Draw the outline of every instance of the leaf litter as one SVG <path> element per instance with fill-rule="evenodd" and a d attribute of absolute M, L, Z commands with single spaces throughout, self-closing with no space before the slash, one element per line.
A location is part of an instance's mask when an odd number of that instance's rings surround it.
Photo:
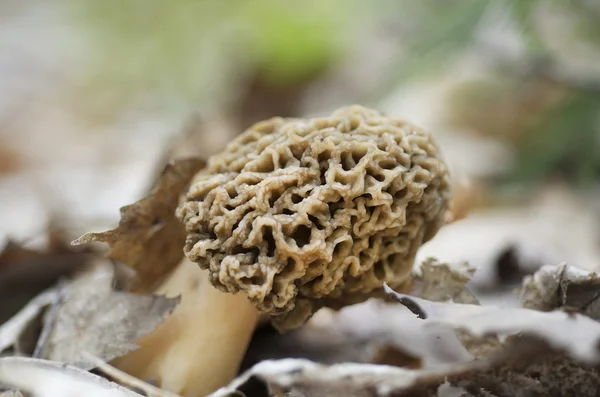
<path fill-rule="evenodd" d="M 108 361 L 137 349 L 137 340 L 152 331 L 172 312 L 179 302 L 179 298 L 136 293 L 118 288 L 125 284 L 119 269 L 119 263 L 104 259 L 95 248 L 74 248 L 65 242 L 62 236 L 53 231 L 49 234 L 46 251 L 38 251 L 10 242 L 0 257 L 0 283 L 14 284 L 16 280 L 24 285 L 33 284 L 36 295 L 11 318 L 0 323 L 0 351 L 5 359 L 16 359 L 22 355 L 32 356 L 40 360 L 15 363 L 11 360 L 10 371 L 2 373 L 10 378 L 0 377 L 0 385 L 16 387 L 36 395 L 54 395 L 54 385 L 69 393 L 80 382 L 79 376 L 96 367 L 97 362 L 89 359 L 90 354 L 102 361 Z M 186 183 L 192 171 L 186 171 L 198 166 L 199 161 L 183 161 L 168 165 L 159 180 L 158 186 L 146 200 L 141 200 L 140 210 L 135 212 L 136 205 L 127 207 L 135 213 L 128 218 L 125 210 L 123 224 L 138 237 L 152 235 L 140 217 L 164 209 L 164 205 L 176 205 L 176 201 L 161 201 L 170 189 L 174 192 Z M 30 390 L 30 386 L 14 381 L 12 369 L 20 367 L 22 371 L 18 377 L 35 377 L 42 367 L 44 376 L 39 379 L 45 389 Z M 54 372 L 65 368 L 63 384 L 56 379 L 48 385 L 48 364 Z M 24 351 L 20 346 L 25 337 L 34 339 L 30 350 Z M 42 269 L 42 275 L 47 274 L 44 283 L 39 284 L 35 269 Z M 76 376 L 64 364 L 83 370 Z M 129 248 L 117 244 L 117 253 Z M 54 285 L 41 293 L 39 286 Z M 164 223 L 160 220 L 159 233 L 164 233 Z M 141 280 L 149 280 L 142 267 Z M 90 389 L 84 395 L 92 395 L 95 388 L 89 385 Z M 73 257 L 78 261 L 64 260 Z M 164 255 L 153 259 L 160 261 Z M 149 212 L 144 212 L 143 208 L 150 208 Z M 171 225 L 167 231 L 176 229 Z M 53 265 L 48 269 L 44 269 L 48 264 Z M 135 237 L 127 241 L 135 241 Z M 137 245 L 145 244 L 145 240 Z"/>
<path fill-rule="evenodd" d="M 422 319 L 425 327 L 460 329 L 467 332 L 473 336 L 481 338 L 490 335 L 507 336 L 516 334 L 529 335 L 542 338 L 554 348 L 564 351 L 575 359 L 584 363 L 595 364 L 600 363 L 600 323 L 580 314 L 559 310 L 548 312 L 543 312 L 522 308 L 495 308 L 491 306 L 485 306 L 466 304 L 457 304 L 445 302 L 435 302 L 395 292 L 386 286 L 386 292 Z"/>
<path fill-rule="evenodd" d="M 212 396 L 240 395 L 255 396 L 284 394 L 320 396 L 367 395 L 371 396 L 412 395 L 434 396 L 471 395 L 504 396 L 507 389 L 529 388 L 529 394 L 522 390 L 522 395 L 545 395 L 549 390 L 528 374 L 537 366 L 553 365 L 570 374 L 585 374 L 589 390 L 597 391 L 594 365 L 600 358 L 597 347 L 600 336 L 600 325 L 585 315 L 556 309 L 567 305 L 579 285 L 588 286 L 589 297 L 595 297 L 596 274 L 566 265 L 546 266 L 524 281 L 522 295 L 524 308 L 502 308 L 479 305 L 477 299 L 467 286 L 475 270 L 466 263 L 454 266 L 429 258 L 416 270 L 414 288 L 410 295 L 387 292 L 402 304 L 372 300 L 337 311 L 323 310 L 296 334 L 276 335 L 276 339 L 256 339 L 247 356 L 261 352 L 241 376 Z M 55 371 L 59 368 L 81 368 L 89 370 L 99 365 L 88 357 L 90 353 L 106 362 L 135 348 L 135 340 L 153 328 L 173 310 L 178 300 L 140 295 L 114 290 L 114 267 L 108 262 L 99 262 L 61 287 L 59 309 L 39 356 L 53 361 L 31 361 L 20 368 L 31 376 L 40 376 L 40 364 L 46 371 Z M 477 340 L 500 335 L 501 348 L 491 349 L 488 355 L 475 360 L 458 329 Z M 24 324 L 56 299 L 57 289 L 43 293 L 11 321 Z M 78 387 L 82 373 L 94 378 L 84 382 L 90 393 L 94 390 L 97 376 L 87 372 L 74 373 L 70 369 L 64 371 L 69 387 Z M 539 296 L 532 301 L 543 302 L 539 297 L 554 297 L 553 303 L 542 308 L 527 308 L 526 297 L 534 293 Z M 121 315 L 148 314 L 147 320 L 129 318 L 140 333 L 125 328 Z M 0 383 L 30 391 L 24 386 L 0 376 Z M 532 362 L 523 368 L 514 369 L 514 362 Z M 392 358 L 383 359 L 382 351 L 392 352 Z M 546 357 L 548 351 L 561 352 L 550 358 Z M 303 352 L 309 358 L 292 358 Z M 161 308 L 150 315 L 148 308 Z M 0 338 L 9 321 L 0 328 Z M 77 367 L 64 367 L 65 362 Z M 530 348 L 522 348 L 525 340 Z M 146 321 L 147 328 L 139 327 Z M 134 309 L 121 309 L 129 305 Z M 49 381 L 42 376 L 39 381 Z"/>
<path fill-rule="evenodd" d="M 301 357 L 328 364 L 345 362 L 364 363 L 376 362 L 381 363 L 403 363 L 417 367 L 427 367 L 440 363 L 458 362 L 472 359 L 472 355 L 465 348 L 452 330 L 423 329 L 420 320 L 404 307 L 373 299 L 361 304 L 346 307 L 338 311 L 322 309 L 302 328 L 282 335 L 266 327 L 258 331 L 250 346 L 245 359 L 244 368 L 266 359 L 293 357 Z M 466 264 L 455 269 L 430 257 L 421 266 L 421 275 L 415 273 L 412 294 L 434 300 L 454 298 L 459 301 L 476 302 L 475 298 L 465 285 L 474 270 Z"/>
<path fill-rule="evenodd" d="M 138 295 L 113 289 L 114 271 L 111 263 L 100 263 L 90 271 L 85 273 L 61 290 L 61 298 L 55 315 L 47 319 L 51 324 L 49 333 L 38 353 L 39 357 L 75 365 L 88 370 L 94 368 L 94 364 L 85 359 L 84 353 L 92 354 L 108 361 L 137 349 L 136 341 L 156 328 L 174 309 L 180 299 L 170 299 L 162 296 Z"/>
<path fill-rule="evenodd" d="M 54 397 L 77 396 L 104 397 L 137 397 L 141 395 L 115 383 L 76 367 L 57 362 L 32 358 L 18 357 L 1 357 L 0 362 L 0 383 L 25 392 L 37 397 Z"/>
<path fill-rule="evenodd" d="M 55 310 L 45 312 L 44 324 L 34 356 L 70 364 L 89 370 L 95 366 L 83 358 L 85 354 L 93 354 L 107 361 L 137 349 L 136 340 L 150 332 L 168 316 L 176 306 L 179 300 L 160 296 L 138 295 L 112 289 L 114 272 L 111 264 L 107 262 L 100 262 L 72 280 L 39 295 L 9 321 L 0 326 L 0 352 L 16 344 L 26 331 L 28 326 L 36 317 L 41 316 L 47 306 L 55 305 Z"/>
<path fill-rule="evenodd" d="M 504 307 L 482 304 L 470 288 L 476 269 L 465 261 L 447 263 L 428 256 L 415 270 L 413 288 L 409 295 L 387 290 L 389 296 L 400 302 L 372 300 L 337 311 L 324 309 L 298 330 L 280 336 L 265 325 L 257 331 L 249 348 L 239 377 L 211 396 L 268 396 L 272 395 L 309 396 L 500 396 L 596 395 L 600 390 L 599 355 L 600 327 L 597 322 L 598 279 L 596 273 L 564 264 L 543 267 L 524 279 L 520 295 L 522 307 Z M 70 270 L 57 277 L 53 288 L 43 291 L 9 321 L 0 326 L 0 346 L 9 353 L 31 329 L 31 324 L 41 317 L 42 327 L 33 356 L 38 358 L 0 357 L 0 369 L 11 367 L 10 371 L 0 371 L 0 384 L 41 396 L 53 396 L 53 386 L 59 383 L 65 394 L 86 389 L 85 394 L 140 396 L 135 390 L 143 390 L 144 395 L 174 395 L 133 380 L 105 363 L 137 349 L 136 341 L 156 328 L 177 306 L 178 299 L 147 295 L 184 257 L 178 240 L 181 230 L 172 213 L 180 192 L 203 162 L 190 160 L 169 164 L 149 196 L 123 209 L 120 225 L 109 232 L 86 234 L 75 243 L 105 241 L 112 247 L 109 257 L 117 263 L 106 262 L 96 253 L 82 263 L 75 278 Z M 136 271 L 136 283 L 123 291 L 116 287 L 123 282 L 117 270 L 120 261 Z M 40 386 L 18 381 L 24 377 L 37 378 Z M 110 378 L 111 382 L 88 371 L 95 368 Z"/>
<path fill-rule="evenodd" d="M 527 308 L 510 308 L 479 305 L 469 297 L 465 303 L 456 298 L 457 285 L 468 282 L 469 266 L 453 271 L 450 266 L 431 259 L 423 264 L 423 274 L 436 280 L 419 280 L 422 285 L 437 285 L 441 288 L 428 296 L 422 293 L 428 289 L 421 287 L 421 297 L 397 293 L 388 288 L 387 293 L 412 312 L 423 344 L 432 343 L 428 336 L 431 331 L 450 331 L 449 335 L 457 335 L 468 349 L 475 343 L 490 345 L 476 360 L 463 355 L 464 361 L 428 362 L 423 359 L 418 367 L 399 368 L 387 365 L 373 365 L 365 361 L 354 364 L 343 362 L 323 364 L 305 359 L 266 358 L 249 369 L 228 387 L 214 393 L 214 397 L 231 396 L 255 387 L 256 379 L 272 394 L 256 392 L 256 396 L 276 395 L 283 392 L 292 395 L 328 395 L 332 396 L 355 395 L 381 396 L 396 395 L 450 396 L 545 396 L 572 395 L 595 396 L 600 390 L 600 374 L 597 367 L 600 362 L 600 324 L 583 314 L 558 309 L 546 312 Z M 556 285 L 567 278 L 572 292 L 577 292 L 573 284 L 596 285 L 596 274 L 564 265 L 541 268 L 533 277 L 524 281 L 524 290 L 531 289 L 531 280 L 538 279 L 537 293 L 556 297 Z M 319 335 L 326 335 L 326 329 L 358 329 L 371 327 L 374 318 L 402 318 L 401 311 L 380 313 L 370 318 L 358 314 L 360 304 L 328 315 L 332 317 L 328 327 L 323 327 Z M 395 325 L 395 337 L 402 339 L 411 327 L 410 322 Z M 355 310 L 354 327 L 344 325 L 344 310 Z M 301 332 L 306 332 L 320 320 L 318 314 Z M 555 275 L 550 283 L 539 281 L 550 273 Z M 290 343 L 297 346 L 299 339 L 292 335 Z M 355 369 L 360 375 L 347 375 Z M 420 351 L 420 358 L 431 352 Z M 294 357 L 295 351 L 288 352 L 288 357 Z M 435 348 L 432 353 L 439 354 L 441 349 Z M 361 305 L 375 305 L 370 302 Z M 269 346 L 264 340 L 262 346 Z"/>
<path fill-rule="evenodd" d="M 596 320 L 600 319 L 600 276 L 596 273 L 562 263 L 558 265 L 546 265 L 533 275 L 525 278 L 520 297 L 523 307 L 544 311 L 562 308 L 575 310 Z"/>
<path fill-rule="evenodd" d="M 193 158 L 172 161 L 166 165 L 161 174 L 157 184 L 149 195 L 133 204 L 121 208 L 121 219 L 117 228 L 105 232 L 95 233 L 88 233 L 73 242 L 74 245 L 84 244 L 96 241 L 109 243 L 110 247 L 109 257 L 126 264 L 136 271 L 135 279 L 129 289 L 142 292 L 150 291 L 160 283 L 180 262 L 183 257 L 183 248 L 185 240 L 185 229 L 175 216 L 175 210 L 178 204 L 180 195 L 185 187 L 196 173 L 204 166 L 204 161 Z"/>

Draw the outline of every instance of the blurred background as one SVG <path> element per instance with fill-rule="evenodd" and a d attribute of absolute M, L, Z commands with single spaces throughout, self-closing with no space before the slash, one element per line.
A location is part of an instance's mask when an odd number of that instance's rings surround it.
<path fill-rule="evenodd" d="M 168 158 L 193 155 L 206 158 L 254 122 L 273 116 L 305 116 L 322 114 L 354 102 L 406 118 L 436 134 L 451 168 L 455 186 L 455 216 L 470 215 L 449 225 L 419 254 L 451 262 L 469 261 L 478 268 L 472 287 L 492 298 L 541 265 L 563 262 L 590 269 L 600 267 L 600 3 L 596 0 L 553 1 L 549 0 L 302 0 L 183 0 L 170 2 L 154 0 L 3 0 L 0 4 L 0 240 L 32 244 L 44 236 L 49 224 L 59 225 L 71 239 L 86 231 L 113 228 L 119 220 L 119 208 L 145 195 Z"/>

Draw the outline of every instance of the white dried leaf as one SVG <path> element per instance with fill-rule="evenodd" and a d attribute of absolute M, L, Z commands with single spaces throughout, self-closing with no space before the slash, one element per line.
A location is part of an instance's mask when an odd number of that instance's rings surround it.
<path fill-rule="evenodd" d="M 543 312 L 522 308 L 501 308 L 464 304 L 434 302 L 395 292 L 386 285 L 386 292 L 408 308 L 424 320 L 424 325 L 438 328 L 445 327 L 464 331 L 479 339 L 488 336 L 507 336 L 517 334 L 532 336 L 544 341 L 557 350 L 565 351 L 572 358 L 584 363 L 597 364 L 600 360 L 600 353 L 597 348 L 600 344 L 600 323 L 582 315 L 561 311 Z"/>
<path fill-rule="evenodd" d="M 245 372 L 228 385 L 208 397 L 272 396 L 307 397 L 344 397 L 351 396 L 364 397 L 403 396 L 455 397 L 572 396 L 596 397 L 600 391 L 600 373 L 597 368 L 578 364 L 566 358 L 555 355 L 546 355 L 539 347 L 547 347 L 543 340 L 534 338 L 519 338 L 520 343 L 508 344 L 502 353 L 467 363 L 447 364 L 425 370 L 412 370 L 380 365 L 354 364 L 321 365 L 304 360 L 294 359 L 264 361 Z M 526 345 L 532 343 L 534 348 Z"/>
<path fill-rule="evenodd" d="M 27 327 L 40 315 L 44 308 L 56 301 L 58 298 L 59 290 L 55 288 L 42 293 L 33 299 L 21 310 L 9 320 L 0 326 L 0 353 L 10 347 L 17 345 L 21 336 Z"/>
<path fill-rule="evenodd" d="M 36 397 L 77 397 L 81 396 L 92 397 L 141 397 L 141 395 L 120 386 L 101 377 L 72 366 L 46 360 L 18 357 L 2 357 L 0 361 L 0 383 L 30 394 Z"/>
<path fill-rule="evenodd" d="M 167 390 L 161 389 L 155 386 L 145 382 L 131 375 L 112 366 L 98 358 L 95 357 L 89 354 L 85 354 L 91 362 L 95 362 L 97 370 L 116 381 L 123 386 L 127 386 L 132 389 L 141 391 L 147 397 L 182 397 Z"/>
<path fill-rule="evenodd" d="M 479 305 L 479 301 L 467 286 L 475 273 L 475 269 L 467 262 L 459 262 L 454 264 L 442 263 L 431 256 L 421 263 L 416 272 L 414 286 L 410 295 L 433 301 L 452 301 L 458 303 L 463 303 Z M 498 346 L 498 342 L 495 338 L 475 339 L 463 332 L 440 328 L 435 330 L 439 332 L 444 331 L 454 334 L 456 342 L 462 346 L 467 351 L 470 358 L 486 356 Z M 425 335 L 431 334 L 432 328 L 424 327 L 422 323 L 418 321 L 414 328 L 414 333 Z M 417 345 L 433 346 L 439 345 L 441 341 L 433 342 L 421 337 Z M 446 336 L 445 341 L 450 340 L 450 336 Z"/>
<path fill-rule="evenodd" d="M 421 387 L 429 386 L 435 387 L 444 382 L 446 377 L 459 375 L 484 368 L 487 363 L 479 362 L 473 362 L 462 364 L 450 364 L 427 370 L 411 370 L 382 365 L 360 364 L 349 363 L 326 366 L 302 359 L 284 359 L 282 360 L 268 360 L 257 364 L 233 381 L 229 385 L 214 392 L 208 397 L 227 397 L 240 396 L 251 378 L 260 380 L 268 387 L 270 395 L 345 397 L 350 396 L 364 396 L 383 397 L 400 394 Z"/>
<path fill-rule="evenodd" d="M 493 354 L 484 355 L 480 359 L 466 358 L 462 361 L 444 361 L 418 369 L 407 369 L 382 365 L 341 363 L 328 366 L 300 359 L 269 360 L 258 363 L 229 385 L 215 393 L 210 397 L 238 396 L 249 393 L 257 380 L 268 388 L 270 395 L 342 397 L 341 396 L 369 396 L 410 395 L 427 389 L 431 396 L 480 396 L 526 395 L 535 385 L 535 393 L 549 391 L 552 396 L 557 389 L 554 375 L 539 375 L 539 369 L 565 362 L 572 363 L 566 373 L 587 373 L 585 367 L 567 358 L 561 361 L 545 360 L 541 347 L 567 351 L 567 355 L 585 363 L 596 363 L 600 357 L 595 347 L 600 337 L 600 325 L 586 317 L 559 312 L 544 313 L 525 309 L 503 309 L 467 304 L 432 302 L 406 295 L 396 294 L 388 288 L 387 293 L 392 294 L 414 312 L 428 318 L 424 319 L 406 316 L 406 311 L 394 310 L 393 306 L 373 301 L 343 309 L 339 312 L 320 311 L 305 328 L 309 329 L 319 325 L 320 329 L 311 334 L 314 339 L 330 331 L 330 341 L 336 341 L 334 330 L 343 338 L 355 332 L 377 340 L 378 335 L 374 331 L 376 322 L 387 321 L 390 333 L 395 330 L 408 345 L 431 343 L 432 350 L 436 349 L 430 337 L 435 332 L 444 331 L 454 336 L 455 331 L 470 333 L 473 340 L 496 335 L 504 336 L 521 333 L 523 337 L 503 346 Z M 576 384 L 594 388 L 597 378 L 591 377 L 589 381 Z M 561 389 L 572 391 L 579 390 L 570 382 Z M 368 339 L 355 339 L 355 344 L 365 343 Z M 375 311 L 367 305 L 382 305 Z M 416 339 L 405 338 L 412 334 Z M 523 343 L 528 343 L 528 348 L 524 349 Z"/>
<path fill-rule="evenodd" d="M 415 361 L 425 368 L 447 363 L 468 361 L 473 358 L 457 338 L 455 332 L 449 329 L 424 329 L 421 321 L 401 305 L 387 303 L 374 299 L 363 303 L 346 307 L 338 311 L 322 309 L 315 314 L 305 326 L 285 334 L 260 332 L 253 339 L 245 359 L 245 367 L 264 360 L 273 359 L 281 359 L 290 357 L 303 358 L 325 364 L 333 364 L 345 362 L 370 363 L 385 348 L 394 348 L 396 357 L 403 354 L 407 361 Z"/>
<path fill-rule="evenodd" d="M 67 285 L 61 295 L 61 299 L 54 317 L 50 319 L 51 323 L 46 339 L 39 349 L 39 357 L 75 365 L 84 369 L 90 369 L 95 366 L 84 355 L 90 354 L 108 361 L 139 348 L 136 341 L 156 328 L 172 311 L 180 300 L 160 296 L 140 295 L 112 289 L 114 273 L 114 268 L 109 264 L 101 263 L 84 273 L 75 281 Z"/>
<path fill-rule="evenodd" d="M 600 278 L 597 273 L 577 268 L 564 263 L 557 265 L 545 265 L 533 275 L 525 278 L 521 294 L 521 302 L 524 307 L 532 309 L 546 311 L 562 307 L 574 308 L 594 319 L 600 319 Z"/>
<path fill-rule="evenodd" d="M 408 310 L 402 306 L 373 299 L 366 302 L 346 307 L 339 310 L 322 309 L 315 314 L 305 326 L 285 334 L 260 332 L 253 339 L 245 359 L 244 368 L 264 360 L 292 357 L 309 359 L 319 363 L 332 364 L 344 362 L 365 363 L 389 363 L 393 361 L 395 365 L 429 367 L 444 363 L 469 361 L 474 358 L 451 329 L 441 329 L 423 328 L 423 323 Z M 421 265 L 421 275 L 415 274 L 416 287 L 411 293 L 434 300 L 442 300 L 453 299 L 458 302 L 478 303 L 474 295 L 465 287 L 475 270 L 465 263 L 457 268 L 430 258 Z"/>

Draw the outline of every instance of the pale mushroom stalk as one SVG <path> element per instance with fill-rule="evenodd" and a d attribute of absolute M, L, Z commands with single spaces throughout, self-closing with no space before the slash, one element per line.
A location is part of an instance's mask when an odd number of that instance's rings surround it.
<path fill-rule="evenodd" d="M 182 302 L 170 317 L 153 332 L 138 341 L 140 349 L 115 360 L 112 364 L 130 374 L 144 380 L 156 381 L 161 387 L 186 397 L 202 397 L 228 383 L 236 374 L 252 334 L 259 318 L 259 313 L 243 293 L 233 294 L 224 293 L 212 287 L 207 276 L 207 271 L 199 269 L 197 265 L 185 259 L 179 265 L 174 274 L 159 287 L 155 293 L 172 297 L 181 296 Z"/>

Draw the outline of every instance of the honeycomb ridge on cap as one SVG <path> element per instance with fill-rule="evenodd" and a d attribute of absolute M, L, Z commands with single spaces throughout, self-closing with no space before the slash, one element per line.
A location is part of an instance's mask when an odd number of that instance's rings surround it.
<path fill-rule="evenodd" d="M 271 315 L 274 325 L 282 331 L 299 326 L 321 307 L 339 308 L 347 304 L 362 302 L 380 291 L 385 280 L 393 289 L 403 286 L 409 279 L 417 249 L 434 236 L 444 222 L 444 216 L 450 202 L 450 186 L 447 166 L 441 158 L 437 144 L 427 132 L 399 118 L 388 117 L 376 111 L 355 105 L 339 109 L 329 116 L 307 119 L 274 118 L 255 124 L 230 143 L 223 152 L 209 159 L 207 167 L 197 174 L 177 211 L 187 230 L 185 254 L 203 269 L 208 269 L 211 283 L 220 290 L 231 293 L 244 292 L 259 311 Z"/>

